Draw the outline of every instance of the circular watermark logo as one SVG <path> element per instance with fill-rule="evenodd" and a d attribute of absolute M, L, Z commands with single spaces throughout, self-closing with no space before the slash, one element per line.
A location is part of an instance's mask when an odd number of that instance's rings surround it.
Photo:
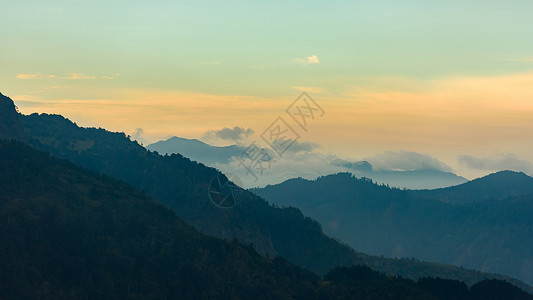
<path fill-rule="evenodd" d="M 244 189 L 240 187 L 242 183 L 238 176 L 233 174 L 227 174 L 227 179 L 221 174 L 212 178 L 208 186 L 208 196 L 211 202 L 216 206 L 220 208 L 232 208 L 236 206 L 242 199 L 244 193 Z"/>

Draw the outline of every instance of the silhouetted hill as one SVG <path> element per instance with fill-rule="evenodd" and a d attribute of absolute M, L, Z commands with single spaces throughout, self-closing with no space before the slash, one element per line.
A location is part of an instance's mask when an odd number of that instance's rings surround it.
<path fill-rule="evenodd" d="M 401 171 L 395 170 L 375 170 L 371 164 L 366 161 L 352 162 L 341 160 L 332 160 L 332 165 L 348 169 L 359 177 L 363 177 L 372 178 L 375 182 L 384 183 L 394 187 L 414 189 L 435 188 L 453 186 L 467 182 L 466 179 L 453 173 L 435 169 L 405 170 Z M 211 166 L 218 166 L 222 167 L 231 162 L 232 157 L 241 157 L 246 148 L 239 145 L 234 145 L 223 147 L 212 146 L 196 139 L 188 139 L 177 137 L 173 137 L 169 139 L 156 142 L 146 147 L 148 150 L 155 151 L 161 154 L 180 154 L 195 161 Z M 284 175 L 274 176 L 269 172 L 272 177 L 268 181 L 277 183 L 288 178 Z M 303 169 L 298 171 L 302 173 L 306 173 Z"/>
<path fill-rule="evenodd" d="M 501 200 L 510 197 L 519 196 L 533 193 L 533 178 L 521 172 L 505 171 L 501 171 L 481 178 L 476 179 L 463 184 L 451 187 L 431 190 L 420 190 L 410 192 L 414 195 L 425 198 L 433 199 L 453 204 L 465 204 L 485 200 L 497 199 Z"/>
<path fill-rule="evenodd" d="M 181 221 L 174 213 L 123 182 L 76 166 L 65 160 L 57 159 L 17 142 L 0 140 L 0 283 L 0 298 L 5 299 L 263 299 L 344 299 L 348 298 L 381 299 L 476 299 L 480 296 L 496 295 L 516 299 L 529 299 L 533 298 L 516 287 L 504 282 L 494 281 L 483 281 L 476 284 L 469 290 L 464 282 L 426 278 L 416 282 L 396 277 L 392 278 L 364 267 L 337 268 L 328 273 L 323 281 L 313 274 L 294 266 L 281 258 L 265 259 L 252 248 L 202 235 Z"/>
<path fill-rule="evenodd" d="M 393 187 L 413 189 L 427 189 L 445 187 L 461 184 L 467 182 L 465 178 L 450 172 L 436 169 L 400 170 L 376 170 L 368 161 L 350 162 L 339 160 L 337 164 L 347 168 L 358 177 L 363 177 L 370 178 L 379 183 L 383 183 Z"/>
<path fill-rule="evenodd" d="M 212 165 L 216 163 L 226 163 L 230 161 L 232 157 L 236 157 L 241 156 L 246 147 L 235 145 L 220 147 L 209 145 L 196 139 L 189 139 L 177 137 L 173 137 L 166 140 L 157 142 L 149 145 L 145 148 L 152 151 L 156 151 L 162 155 L 178 153 L 186 157 L 207 165 Z"/>
<path fill-rule="evenodd" d="M 251 193 L 245 192 L 239 205 L 231 209 L 221 209 L 213 205 L 207 197 L 209 182 L 216 176 L 224 176 L 216 170 L 190 160 L 178 154 L 164 156 L 148 151 L 137 143 L 131 141 L 122 133 L 112 133 L 103 129 L 89 128 L 82 128 L 61 116 L 44 114 L 34 114 L 27 116 L 21 116 L 21 125 L 26 140 L 35 148 L 46 151 L 57 157 L 65 158 L 85 167 L 125 181 L 172 209 L 186 222 L 206 234 L 221 238 L 236 239 L 246 245 L 251 244 L 261 253 L 272 257 L 279 255 L 298 265 L 322 275 L 335 266 L 348 266 L 354 264 L 364 264 L 383 272 L 415 279 L 426 276 L 459 279 L 471 284 L 486 278 L 501 277 L 470 270 L 437 264 L 425 263 L 408 259 L 388 259 L 364 255 L 324 235 L 320 225 L 294 208 L 279 208 L 271 205 L 261 198 Z"/>
<path fill-rule="evenodd" d="M 505 281 L 495 280 L 485 280 L 476 284 L 469 289 L 465 283 L 459 281 L 436 278 L 422 278 L 416 283 L 412 281 L 397 277 L 392 277 L 373 271 L 365 266 L 353 266 L 336 268 L 326 275 L 319 288 L 319 298 L 324 299 L 434 299 L 474 300 L 533 299 L 531 295 Z"/>
<path fill-rule="evenodd" d="M 290 180 L 280 184 L 252 190 L 274 204 L 281 206 L 292 206 L 300 208 L 304 214 L 313 218 L 321 223 L 325 232 L 361 251 L 375 255 L 383 255 L 389 257 L 415 257 L 419 259 L 457 265 L 489 272 L 505 274 L 533 284 L 533 240 L 531 236 L 533 229 L 533 194 L 502 200 L 487 200 L 479 202 L 468 201 L 463 205 L 454 205 L 436 200 L 422 198 L 413 195 L 413 191 L 394 189 L 378 185 L 367 179 L 358 179 L 347 173 L 341 173 L 317 178 L 313 181 L 298 179 Z M 525 176 L 518 174 L 501 173 L 506 177 L 510 175 L 527 180 Z M 490 176 L 491 181 L 498 177 Z"/>
<path fill-rule="evenodd" d="M 186 299 L 274 298 L 301 299 L 314 298 L 318 280 L 316 275 L 298 268 L 280 258 L 269 260 L 259 255 L 250 247 L 202 235 L 181 221 L 174 213 L 123 182 L 75 166 L 68 161 L 56 159 L 18 143 L 0 141 L 0 298 L 7 299 Z"/>
<path fill-rule="evenodd" d="M 21 115 L 16 111 L 16 107 L 13 101 L 9 98 L 0 93 L 0 139 L 20 139 L 22 136 L 21 127 L 20 123 Z"/>

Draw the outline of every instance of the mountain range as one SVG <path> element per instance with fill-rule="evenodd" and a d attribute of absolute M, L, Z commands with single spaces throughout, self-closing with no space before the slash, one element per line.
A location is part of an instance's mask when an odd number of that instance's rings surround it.
<path fill-rule="evenodd" d="M 533 283 L 533 189 L 533 178 L 522 173 L 503 171 L 460 185 L 442 189 L 417 191 L 394 189 L 363 178 L 357 178 L 347 172 L 320 177 L 315 180 L 295 179 L 252 191 L 279 206 L 293 206 L 301 209 L 304 214 L 320 222 L 325 232 L 363 252 L 390 257 L 415 257 L 423 260 L 456 265 L 488 272 L 500 273 L 519 278 L 529 283 Z"/>
<path fill-rule="evenodd" d="M 235 145 L 225 146 L 223 147 L 213 146 L 196 139 L 189 139 L 177 137 L 173 137 L 166 140 L 157 142 L 149 145 L 146 147 L 148 150 L 155 151 L 163 155 L 180 154 L 194 161 L 201 162 L 206 165 L 211 166 L 217 163 L 229 163 L 232 158 L 241 156 L 246 148 L 245 146 Z"/>
<path fill-rule="evenodd" d="M 124 182 L 79 167 L 68 161 L 54 158 L 19 142 L 0 140 L 0 263 L 0 298 L 5 299 L 293 299 L 343 299 L 356 297 L 370 299 L 497 299 L 501 295 L 515 299 L 533 299 L 533 296 L 506 282 L 493 279 L 479 282 L 469 288 L 464 282 L 434 278 L 423 278 L 416 282 L 397 277 L 393 278 L 361 266 L 337 268 L 327 273 L 323 279 L 280 258 L 269 259 L 260 255 L 251 247 L 202 235 L 177 217 L 175 213 Z"/>
<path fill-rule="evenodd" d="M 486 278 L 495 278 L 507 280 L 526 289 L 531 289 L 519 281 L 505 276 L 484 273 L 446 265 L 421 262 L 414 259 L 390 259 L 362 254 L 335 240 L 326 236 L 317 222 L 305 216 L 297 208 L 280 208 L 269 204 L 261 198 L 249 192 L 244 192 L 242 202 L 232 209 L 221 209 L 211 204 L 207 196 L 209 183 L 215 177 L 224 175 L 214 169 L 192 161 L 178 154 L 161 155 L 147 150 L 136 142 L 132 141 L 123 133 L 113 133 L 100 128 L 82 128 L 61 116 L 44 114 L 23 115 L 18 113 L 12 100 L 2 95 L 0 99 L 0 125 L 7 130 L 0 132 L 0 138 L 14 138 L 30 145 L 36 149 L 47 152 L 56 157 L 66 159 L 86 168 L 126 182 L 171 209 L 186 222 L 204 234 L 225 239 L 235 239 L 241 243 L 252 247 L 266 257 L 281 256 L 295 264 L 320 274 L 325 274 L 333 267 L 344 265 L 363 264 L 388 274 L 400 275 L 417 280 L 426 276 L 446 278 L 465 281 L 469 286 Z"/>
<path fill-rule="evenodd" d="M 370 178 L 380 183 L 384 183 L 394 187 L 417 189 L 435 188 L 452 186 L 468 182 L 465 178 L 448 171 L 429 167 L 411 170 L 376 169 L 369 161 L 348 161 L 343 159 L 326 157 L 316 153 L 302 153 L 304 158 L 313 154 L 321 157 L 320 159 L 329 169 L 352 172 L 358 176 Z M 201 162 L 206 165 L 221 168 L 223 172 L 238 173 L 230 163 L 237 158 L 242 157 L 247 147 L 242 145 L 233 145 L 222 147 L 214 146 L 198 140 L 178 137 L 173 137 L 166 140 L 162 140 L 147 146 L 147 150 L 156 151 L 162 154 L 180 154 L 195 161 Z M 302 169 L 289 171 L 289 170 L 279 170 L 269 169 L 269 173 L 262 178 L 262 182 L 273 182 L 278 183 L 287 179 L 300 176 L 311 177 L 317 171 Z M 277 156 L 267 148 L 263 148 L 273 159 Z M 283 158 L 291 160 L 300 160 L 302 156 Z"/>

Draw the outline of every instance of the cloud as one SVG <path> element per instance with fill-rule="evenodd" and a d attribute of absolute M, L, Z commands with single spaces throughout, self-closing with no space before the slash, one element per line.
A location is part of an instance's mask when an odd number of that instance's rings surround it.
<path fill-rule="evenodd" d="M 232 128 L 225 127 L 219 130 L 210 130 L 204 134 L 203 138 L 208 140 L 215 139 L 219 139 L 236 142 L 244 140 L 255 132 L 250 128 L 246 129 L 242 127 L 236 126 Z"/>
<path fill-rule="evenodd" d="M 413 170 L 435 170 L 447 172 L 451 172 L 451 168 L 448 165 L 429 155 L 407 151 L 388 151 L 365 159 L 367 161 L 372 165 L 375 170 L 398 170 L 402 171 Z"/>
<path fill-rule="evenodd" d="M 143 143 L 145 141 L 143 137 L 142 137 L 144 134 L 144 130 L 141 128 L 135 128 L 135 130 L 131 135 L 131 139 L 136 141 L 140 143 Z"/>
<path fill-rule="evenodd" d="M 66 76 L 57 77 L 56 75 L 37 73 L 29 73 L 25 74 L 17 74 L 15 77 L 19 79 L 37 79 L 50 78 L 65 79 L 69 80 L 88 79 L 106 79 L 108 80 L 113 79 L 119 76 L 119 74 L 116 74 L 113 76 L 106 75 L 102 76 L 86 75 L 82 73 L 69 73 L 68 72 Z"/>
<path fill-rule="evenodd" d="M 68 79 L 72 80 L 85 79 L 95 79 L 98 77 L 90 75 L 86 75 L 82 73 L 67 73 L 67 76 L 63 77 L 60 78 L 63 79 Z"/>
<path fill-rule="evenodd" d="M 319 148 L 319 145 L 314 143 L 302 142 L 295 141 L 287 150 L 287 152 L 297 153 L 304 152 L 311 152 L 316 149 Z"/>
<path fill-rule="evenodd" d="M 21 79 L 33 79 L 50 78 L 55 78 L 55 76 L 53 75 L 47 75 L 39 73 L 30 73 L 26 74 L 19 74 L 15 76 L 16 78 Z"/>
<path fill-rule="evenodd" d="M 316 64 L 320 63 L 319 59 L 316 55 L 312 55 L 305 58 L 299 58 L 295 59 L 295 62 L 304 65 L 312 64 Z"/>
<path fill-rule="evenodd" d="M 353 162 L 348 160 L 342 159 L 338 158 L 340 159 L 335 159 L 330 162 L 334 165 L 335 165 L 344 167 L 353 171 L 359 172 L 363 172 L 368 173 L 373 171 L 373 167 L 369 162 L 365 161 L 361 161 Z"/>
<path fill-rule="evenodd" d="M 529 174 L 533 174 L 533 165 L 529 160 L 522 159 L 511 153 L 505 153 L 501 154 L 498 154 L 491 157 L 476 157 L 468 155 L 462 155 L 458 157 L 459 163 L 471 169 L 489 171 L 496 171 L 507 170 L 520 171 L 525 172 Z"/>

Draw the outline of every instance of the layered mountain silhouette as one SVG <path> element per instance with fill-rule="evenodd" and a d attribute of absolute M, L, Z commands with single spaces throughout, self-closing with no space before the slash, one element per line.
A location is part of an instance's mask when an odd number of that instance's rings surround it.
<path fill-rule="evenodd" d="M 501 171 L 463 184 L 451 187 L 431 190 L 422 190 L 410 192 L 414 195 L 425 198 L 433 199 L 453 204 L 466 204 L 486 200 L 499 200 L 522 195 L 533 194 L 533 178 L 521 172 L 505 171 Z"/>
<path fill-rule="evenodd" d="M 295 299 L 316 298 L 318 277 L 279 258 L 269 260 L 259 255 L 254 249 L 235 242 L 225 241 L 203 235 L 180 220 L 175 213 L 123 182 L 76 166 L 70 162 L 53 158 L 48 154 L 34 150 L 27 145 L 0 140 L 0 282 L 0 299 L 215 299 L 248 298 L 272 299 L 276 298 Z"/>
<path fill-rule="evenodd" d="M 465 178 L 457 175 L 453 173 L 441 170 L 426 168 L 428 169 L 406 170 L 392 170 L 374 169 L 371 163 L 366 161 L 352 162 L 348 162 L 341 160 L 335 162 L 335 164 L 345 167 L 357 176 L 362 177 L 370 178 L 377 182 L 389 185 L 393 187 L 416 189 L 426 189 L 453 186 L 467 182 Z"/>
<path fill-rule="evenodd" d="M 243 246 L 235 241 L 225 241 L 203 235 L 180 220 L 175 213 L 123 182 L 74 165 L 70 162 L 54 158 L 19 142 L 0 140 L 0 254 L 0 298 L 5 299 L 293 299 L 344 299 L 348 298 L 383 299 L 497 299 L 502 295 L 516 299 L 533 299 L 533 296 L 506 282 L 492 279 L 479 282 L 468 288 L 464 282 L 425 277 L 417 282 L 396 277 L 392 278 L 364 267 L 356 266 L 334 269 L 321 280 L 314 274 L 295 266 L 281 258 L 268 259 L 260 255 L 251 247 Z"/>
<path fill-rule="evenodd" d="M 339 159 L 334 159 L 329 162 L 332 168 L 343 170 L 349 170 L 359 177 L 364 177 L 371 178 L 377 182 L 384 183 L 396 187 L 406 187 L 412 189 L 421 189 L 445 187 L 457 185 L 467 182 L 467 179 L 450 172 L 434 169 L 404 170 L 390 170 L 376 169 L 367 161 L 351 162 Z M 237 157 L 241 157 L 246 149 L 246 146 L 238 145 L 233 145 L 222 147 L 213 146 L 196 139 L 189 139 L 177 137 L 173 137 L 166 140 L 162 140 L 147 146 L 147 150 L 156 151 L 161 154 L 180 154 L 192 160 L 197 161 L 210 166 L 217 166 L 222 167 L 230 162 Z M 277 183 L 288 178 L 286 174 L 277 174 L 269 181 Z M 275 153 L 271 153 L 271 157 L 275 157 Z M 299 171 L 305 174 L 305 169 Z M 274 170 L 269 170 L 271 174 Z M 267 148 L 265 151 L 270 152 Z"/>
<path fill-rule="evenodd" d="M 176 212 L 184 221 L 193 226 L 201 232 L 218 238 L 235 239 L 246 245 L 252 244 L 258 252 L 269 257 L 282 256 L 295 264 L 322 275 L 335 266 L 349 266 L 353 264 L 363 264 L 388 274 L 393 274 L 415 279 L 426 276 L 463 280 L 470 285 L 487 278 L 505 279 L 526 288 L 522 283 L 504 276 L 488 274 L 439 264 L 421 262 L 411 259 L 389 259 L 362 254 L 339 242 L 326 236 L 317 222 L 305 216 L 297 208 L 279 208 L 271 205 L 261 198 L 249 192 L 244 192 L 240 204 L 231 209 L 221 209 L 213 205 L 207 196 L 209 182 L 216 176 L 223 176 L 220 172 L 177 154 L 163 156 L 147 150 L 138 144 L 128 139 L 125 134 L 109 132 L 99 128 L 81 128 L 72 122 L 59 115 L 35 114 L 25 116 L 15 112 L 20 127 L 13 131 L 19 141 L 24 141 L 37 149 L 48 152 L 57 157 L 67 159 L 79 165 L 124 181 L 130 184 Z M 11 99 L 3 96 L 0 101 L 12 103 Z M 14 110 L 14 105 L 6 105 L 7 109 Z"/>
<path fill-rule="evenodd" d="M 210 145 L 196 139 L 189 139 L 177 137 L 173 137 L 166 140 L 157 142 L 149 145 L 146 147 L 148 150 L 155 151 L 163 155 L 167 154 L 169 155 L 178 153 L 192 160 L 200 162 L 206 165 L 213 165 L 217 163 L 229 163 L 233 157 L 240 157 L 247 147 L 235 145 L 220 147 Z"/>
<path fill-rule="evenodd" d="M 313 218 L 321 223 L 325 232 L 363 252 L 390 257 L 415 257 L 419 259 L 457 265 L 489 272 L 503 273 L 533 284 L 533 196 L 531 192 L 533 179 L 522 173 L 505 171 L 487 176 L 462 185 L 438 190 L 422 191 L 400 190 L 377 184 L 368 179 L 356 178 L 350 174 L 342 173 L 321 177 L 315 180 L 295 179 L 253 191 L 274 204 L 281 206 L 292 206 L 300 208 L 304 214 Z"/>

